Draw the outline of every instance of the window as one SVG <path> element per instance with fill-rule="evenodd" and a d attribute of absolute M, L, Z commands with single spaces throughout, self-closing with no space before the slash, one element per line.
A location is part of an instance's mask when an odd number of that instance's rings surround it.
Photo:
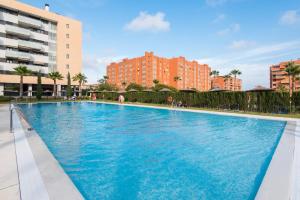
<path fill-rule="evenodd" d="M 49 32 L 49 39 L 54 40 L 56 40 L 56 34 L 54 33 Z"/>
<path fill-rule="evenodd" d="M 70 55 L 69 57 L 69 54 L 66 54 L 66 58 L 69 59 Z"/>
<path fill-rule="evenodd" d="M 66 69 L 69 69 L 69 64 L 66 64 Z"/>
<path fill-rule="evenodd" d="M 69 38 L 71 36 L 68 34 L 66 34 L 66 38 Z"/>
<path fill-rule="evenodd" d="M 68 50 L 70 45 L 68 43 L 67 45 L 66 43 L 66 47 Z"/>
<path fill-rule="evenodd" d="M 66 28 L 69 28 L 69 24 L 66 24 Z"/>

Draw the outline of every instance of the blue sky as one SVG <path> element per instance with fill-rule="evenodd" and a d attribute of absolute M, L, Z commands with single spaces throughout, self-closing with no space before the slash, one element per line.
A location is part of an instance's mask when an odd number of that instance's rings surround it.
<path fill-rule="evenodd" d="M 144 51 L 153 51 L 156 55 L 168 57 L 184 56 L 189 59 L 209 64 L 214 69 L 219 70 L 222 74 L 226 74 L 232 69 L 239 68 L 243 73 L 241 77 L 244 82 L 243 89 L 248 89 L 258 85 L 269 86 L 269 65 L 287 60 L 300 58 L 300 0 L 294 0 L 163 0 L 52 0 L 47 0 L 52 11 L 78 19 L 83 22 L 83 71 L 89 78 L 89 83 L 94 83 L 105 74 L 106 65 L 113 61 L 117 61 L 125 57 L 132 57 L 144 55 Z M 43 7 L 45 2 L 38 0 L 23 0 L 21 1 L 38 7 Z"/>

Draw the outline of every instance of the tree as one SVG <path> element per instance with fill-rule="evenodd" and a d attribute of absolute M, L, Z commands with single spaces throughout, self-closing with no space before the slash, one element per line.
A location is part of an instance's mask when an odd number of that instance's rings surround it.
<path fill-rule="evenodd" d="M 79 85 L 79 97 L 83 96 L 82 95 L 82 88 L 81 90 L 82 84 L 87 82 L 87 78 L 83 73 L 79 73 L 77 74 L 73 77 L 73 81 L 78 81 Z"/>
<path fill-rule="evenodd" d="M 122 84 L 123 89 L 125 89 L 126 83 L 124 80 L 121 84 Z"/>
<path fill-rule="evenodd" d="M 56 71 L 57 72 L 52 72 L 48 74 L 48 77 L 53 80 L 54 84 L 54 85 L 53 89 L 54 87 L 53 93 L 56 99 L 57 95 L 57 82 L 55 81 L 60 80 L 62 80 L 64 78 L 60 73 Z"/>
<path fill-rule="evenodd" d="M 39 70 L 37 77 L 37 86 L 36 97 L 39 101 L 42 97 L 42 91 L 43 93 L 42 89 L 42 85 L 41 74 Z"/>
<path fill-rule="evenodd" d="M 159 80 L 155 79 L 153 81 L 154 85 L 155 85 L 159 84 Z"/>
<path fill-rule="evenodd" d="M 100 84 L 107 83 L 107 81 L 109 78 L 109 77 L 104 75 L 103 78 L 99 79 L 97 82 Z"/>
<path fill-rule="evenodd" d="M 298 65 L 293 62 L 288 62 L 286 66 L 285 72 L 286 71 L 289 77 L 289 87 L 290 95 L 292 95 L 292 92 L 296 91 L 295 90 L 295 84 L 296 78 L 300 73 L 300 65 Z M 292 79 L 292 88 L 290 85 Z"/>
<path fill-rule="evenodd" d="M 160 91 L 162 89 L 166 88 L 171 90 L 175 92 L 179 91 L 175 88 L 174 87 L 163 84 L 157 84 L 157 86 L 156 84 L 154 88 L 153 86 L 153 91 Z"/>
<path fill-rule="evenodd" d="M 284 84 L 279 84 L 277 88 L 277 91 L 282 92 L 280 93 L 287 92 L 288 91 Z"/>
<path fill-rule="evenodd" d="M 26 66 L 20 65 L 18 67 L 14 68 L 16 74 L 20 76 L 20 85 L 19 96 L 22 97 L 23 97 L 23 77 L 28 75 L 32 74 L 32 71 L 27 68 Z"/>
<path fill-rule="evenodd" d="M 231 78 L 231 74 L 228 74 L 223 76 L 225 80 L 225 81 Z"/>
<path fill-rule="evenodd" d="M 109 78 L 109 76 L 104 75 L 103 78 L 105 81 L 106 83 Z"/>
<path fill-rule="evenodd" d="M 237 69 L 235 69 L 231 71 L 230 74 L 234 76 L 234 86 L 233 91 L 235 91 L 236 85 L 236 80 L 237 76 L 242 74 L 242 72 Z"/>
<path fill-rule="evenodd" d="M 132 89 L 140 91 L 141 91 L 145 88 L 143 86 L 136 83 L 131 83 L 126 87 L 126 91 L 128 91 Z"/>
<path fill-rule="evenodd" d="M 217 77 L 215 76 L 219 76 L 219 71 L 214 70 L 210 72 L 210 76 Z"/>
<path fill-rule="evenodd" d="M 71 97 L 72 95 L 71 80 L 70 74 L 68 71 L 67 78 L 67 86 L 66 93 L 67 97 Z"/>
<path fill-rule="evenodd" d="M 112 84 L 106 83 L 101 83 L 103 84 L 99 84 L 96 89 L 99 91 L 104 91 L 102 90 L 111 91 L 118 91 L 118 90 L 117 86 Z"/>

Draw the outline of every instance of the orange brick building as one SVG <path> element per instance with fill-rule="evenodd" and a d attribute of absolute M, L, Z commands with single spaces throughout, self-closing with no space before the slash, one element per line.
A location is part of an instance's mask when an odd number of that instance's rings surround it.
<path fill-rule="evenodd" d="M 144 56 L 135 58 L 127 59 L 127 58 L 118 63 L 112 63 L 107 66 L 107 76 L 109 77 L 108 82 L 112 84 L 116 84 L 118 87 L 122 88 L 124 82 L 127 85 L 131 83 L 135 83 L 140 84 L 146 87 L 151 87 L 154 85 L 153 80 L 157 79 L 160 83 L 172 86 L 178 89 L 190 89 L 194 88 L 201 91 L 206 91 L 210 90 L 211 86 L 210 73 L 211 70 L 209 66 L 205 64 L 200 64 L 195 61 L 187 61 L 184 57 L 170 58 L 164 58 L 156 56 L 151 52 L 145 52 Z M 177 79 L 174 77 L 178 77 Z"/>
<path fill-rule="evenodd" d="M 223 90 L 236 91 L 241 91 L 242 89 L 242 80 L 238 78 L 235 79 L 234 77 L 226 78 L 223 76 L 214 76 L 216 77 L 212 77 L 211 82 L 212 88 L 218 88 Z"/>
<path fill-rule="evenodd" d="M 274 89 L 278 89 L 279 86 L 282 85 L 288 90 L 290 89 L 288 88 L 292 88 L 292 81 L 291 81 L 289 86 L 289 77 L 287 74 L 287 72 L 285 72 L 286 66 L 288 63 L 289 62 L 293 62 L 296 64 L 300 64 L 300 59 L 297 60 L 289 61 L 282 62 L 276 65 L 274 65 L 270 66 L 270 88 Z M 300 89 L 300 82 L 299 80 L 295 82 L 295 90 L 299 91 Z"/>

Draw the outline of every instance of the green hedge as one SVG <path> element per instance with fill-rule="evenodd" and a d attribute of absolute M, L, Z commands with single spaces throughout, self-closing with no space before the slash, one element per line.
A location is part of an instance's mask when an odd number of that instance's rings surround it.
<path fill-rule="evenodd" d="M 0 97 L 0 103 L 9 102 L 14 99 L 13 97 L 1 96 Z"/>
<path fill-rule="evenodd" d="M 170 95 L 177 103 L 181 101 L 183 105 L 189 107 L 210 108 L 214 109 L 248 111 L 270 113 L 288 113 L 290 108 L 290 100 L 289 93 L 271 92 L 199 92 L 195 93 L 177 92 L 150 92 L 143 91 L 139 92 L 128 92 L 123 94 L 125 97 L 125 101 L 132 102 L 150 103 L 161 104 L 166 104 L 170 103 L 167 100 Z M 101 99 L 117 101 L 120 94 L 113 92 L 101 92 L 97 94 L 97 98 Z M 291 100 L 293 111 L 300 111 L 300 92 L 294 94 Z"/>

